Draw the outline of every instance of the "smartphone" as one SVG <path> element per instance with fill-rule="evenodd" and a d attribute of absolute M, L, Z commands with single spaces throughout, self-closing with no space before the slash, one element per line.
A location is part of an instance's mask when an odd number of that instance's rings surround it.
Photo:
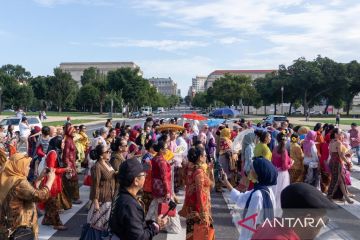
<path fill-rule="evenodd" d="M 221 165 L 220 164 L 218 172 L 218 176 L 219 180 L 223 180 L 223 169 Z"/>
<path fill-rule="evenodd" d="M 45 168 L 45 172 L 48 174 L 50 172 L 50 168 Z"/>

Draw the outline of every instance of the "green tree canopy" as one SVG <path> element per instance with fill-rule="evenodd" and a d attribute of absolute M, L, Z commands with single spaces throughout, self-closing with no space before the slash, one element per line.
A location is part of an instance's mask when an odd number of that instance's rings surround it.
<path fill-rule="evenodd" d="M 55 68 L 54 71 L 54 76 L 47 78 L 47 85 L 50 87 L 47 98 L 53 102 L 57 107 L 59 112 L 61 112 L 64 107 L 73 104 L 74 101 L 78 90 L 78 86 L 76 81 L 72 79 L 71 74 L 63 71 L 59 68 Z"/>

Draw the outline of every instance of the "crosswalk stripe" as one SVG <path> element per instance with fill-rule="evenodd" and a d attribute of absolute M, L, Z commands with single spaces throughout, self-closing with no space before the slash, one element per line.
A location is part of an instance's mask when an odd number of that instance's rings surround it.
<path fill-rule="evenodd" d="M 60 217 L 63 223 L 64 224 L 70 220 L 87 202 L 89 198 L 90 187 L 86 186 L 81 186 L 79 189 L 80 195 L 80 199 L 83 201 L 82 204 L 77 205 L 73 205 L 71 209 L 64 211 L 64 213 L 60 214 Z M 41 224 L 43 217 L 43 216 L 38 219 L 39 231 L 39 240 L 47 240 L 51 238 L 57 231 L 58 230 L 53 229 L 53 226 L 46 226 Z"/>

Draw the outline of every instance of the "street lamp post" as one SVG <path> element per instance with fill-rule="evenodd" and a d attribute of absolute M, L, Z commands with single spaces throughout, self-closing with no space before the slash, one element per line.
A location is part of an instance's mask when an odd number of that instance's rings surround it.
<path fill-rule="evenodd" d="M 284 104 L 283 100 L 283 96 L 284 88 L 285 87 L 281 86 L 281 110 L 282 114 L 284 114 L 283 109 L 283 102 Z"/>

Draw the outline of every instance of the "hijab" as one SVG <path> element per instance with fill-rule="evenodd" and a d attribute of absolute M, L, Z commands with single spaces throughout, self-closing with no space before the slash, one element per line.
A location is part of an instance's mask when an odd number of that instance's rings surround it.
<path fill-rule="evenodd" d="M 129 135 L 129 140 L 133 142 L 135 142 L 137 137 L 138 137 L 139 133 L 137 130 L 133 129 L 133 131 L 132 129 Z"/>
<path fill-rule="evenodd" d="M 220 135 L 221 138 L 225 138 L 226 140 L 230 140 L 231 134 L 231 130 L 229 128 L 225 128 L 221 130 Z"/>
<path fill-rule="evenodd" d="M 316 138 L 317 134 L 315 131 L 309 131 L 306 136 L 304 142 L 303 140 L 303 144 L 304 154 L 308 156 L 311 156 L 311 149 L 312 147 L 315 143 Z"/>
<path fill-rule="evenodd" d="M 250 145 L 255 143 L 256 136 L 254 132 L 249 132 L 251 133 L 246 134 L 243 139 L 242 144 L 242 151 L 245 151 L 246 147 L 248 147 Z"/>
<path fill-rule="evenodd" d="M 277 179 L 278 173 L 276 169 L 272 163 L 263 157 L 259 157 L 254 159 L 253 164 L 253 168 L 257 175 L 257 180 L 258 182 L 254 184 L 254 189 L 251 193 L 246 203 L 245 208 L 243 214 L 243 218 L 245 218 L 247 213 L 251 198 L 253 193 L 258 190 L 261 191 L 263 201 L 264 219 L 268 219 L 270 220 L 274 218 L 274 211 L 272 202 L 270 196 L 270 191 L 267 186 L 272 186 L 277 184 Z"/>
<path fill-rule="evenodd" d="M 9 160 L 5 164 L 4 169 L 0 174 L 0 205 L 2 205 L 6 197 L 14 185 L 20 180 L 27 180 L 27 174 L 30 163 L 32 159 L 25 154 L 23 153 L 15 153 L 15 154 L 11 156 Z"/>
<path fill-rule="evenodd" d="M 68 126 L 65 131 L 66 138 L 67 137 L 73 138 L 73 136 L 72 135 L 75 130 L 76 129 L 72 126 Z"/>
<path fill-rule="evenodd" d="M 7 157 L 6 154 L 3 149 L 0 149 L 0 173 L 2 172 L 4 168 L 7 161 Z"/>

